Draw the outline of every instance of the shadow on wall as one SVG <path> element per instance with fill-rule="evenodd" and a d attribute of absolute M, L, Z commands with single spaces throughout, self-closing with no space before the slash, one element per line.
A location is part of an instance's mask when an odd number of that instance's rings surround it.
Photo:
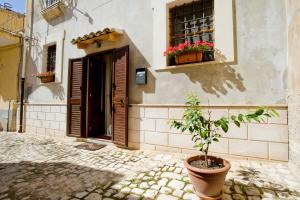
<path fill-rule="evenodd" d="M 56 99 L 60 99 L 58 100 L 63 101 L 65 98 L 65 92 L 64 87 L 59 84 L 50 84 L 46 85 L 43 85 L 46 87 L 51 91 L 52 95 L 53 98 Z"/>
<path fill-rule="evenodd" d="M 76 15 L 75 11 L 80 15 L 84 16 L 88 19 L 88 23 L 91 24 L 93 24 L 94 20 L 90 15 L 88 12 L 84 12 L 78 9 L 77 7 L 78 3 L 78 0 L 66 0 L 66 9 L 64 15 L 57 18 L 48 22 L 51 26 L 54 26 L 70 19 L 74 17 L 76 22 L 77 21 L 78 21 L 79 16 Z M 41 2 L 39 3 L 44 3 L 40 0 Z M 49 28 L 49 25 L 48 26 Z"/>
<path fill-rule="evenodd" d="M 145 93 L 149 94 L 151 93 L 155 94 L 155 85 L 156 79 L 153 74 L 152 69 L 150 65 L 146 59 L 134 43 L 125 32 L 124 34 L 124 38 L 128 41 L 130 48 L 130 52 L 129 57 L 130 55 L 129 72 L 129 96 L 130 104 L 139 104 L 144 102 L 143 95 Z M 147 70 L 147 84 L 143 85 L 138 85 L 135 83 L 135 79 L 136 71 L 137 68 L 146 68 Z"/>
<path fill-rule="evenodd" d="M 130 47 L 129 58 L 129 100 L 130 104 L 137 104 L 143 102 L 143 93 L 155 93 L 155 78 L 152 73 L 150 69 L 150 65 L 146 59 L 139 50 L 134 43 L 128 36 L 125 31 L 123 37 L 116 43 L 106 42 L 111 49 L 127 45 L 131 46 Z M 28 68 L 26 85 L 27 89 L 26 96 L 29 97 L 33 92 L 41 87 L 45 87 L 49 89 L 52 94 L 54 99 L 64 100 L 66 96 L 66 91 L 65 93 L 64 87 L 59 84 L 45 84 L 41 85 L 38 79 L 31 75 L 39 72 L 37 64 L 41 62 L 42 56 L 34 56 L 34 60 L 32 57 L 28 57 L 27 64 Z M 148 68 L 147 81 L 147 85 L 135 85 L 135 73 L 137 68 Z M 33 41 L 32 49 L 33 55 L 42 55 L 42 47 L 36 42 L 35 44 Z M 104 49 L 91 47 L 85 51 L 87 55 L 93 53 L 101 52 Z M 73 51 L 76 51 L 75 46 Z"/>
<path fill-rule="evenodd" d="M 192 68 L 188 69 L 175 69 L 170 73 L 185 73 L 193 83 L 199 83 L 205 92 L 216 96 L 221 98 L 221 95 L 227 95 L 229 89 L 234 90 L 232 89 L 237 89 L 242 92 L 247 91 L 243 83 L 243 79 L 240 73 L 237 72 L 234 68 L 230 66 L 230 64 L 225 63 L 221 63 L 217 64 L 212 65 L 212 64 L 205 65 L 205 64 L 198 67 L 196 66 Z M 218 50 L 215 54 L 225 62 L 225 59 Z"/>
<path fill-rule="evenodd" d="M 32 74 L 40 73 L 38 69 L 39 69 L 37 65 L 38 61 L 38 59 L 42 59 L 43 58 L 39 56 L 35 56 L 35 59 L 32 58 L 32 56 L 28 56 L 27 61 L 27 73 L 26 78 L 27 76 L 26 83 L 25 95 L 27 100 L 36 89 L 37 91 L 40 87 L 44 87 L 46 88 L 51 92 L 53 99 L 64 100 L 65 98 L 65 91 L 62 85 L 58 83 L 40 84 L 40 80 L 37 78 L 32 76 Z M 42 49 L 39 45 L 38 43 L 32 45 L 32 49 L 35 55 L 42 55 Z"/>
<path fill-rule="evenodd" d="M 236 9 L 236 2 L 237 1 L 233 0 L 233 21 L 234 53 L 234 62 L 228 62 L 226 58 L 219 49 L 215 49 L 215 56 L 216 60 L 220 61 L 222 63 L 212 65 L 212 64 L 205 65 L 204 63 L 201 63 L 201 66 L 197 67 L 198 66 L 188 69 L 175 69 L 170 73 L 185 73 L 193 83 L 199 83 L 204 91 L 207 93 L 214 95 L 219 98 L 222 95 L 227 95 L 229 89 L 236 89 L 242 92 L 247 91 L 243 83 L 243 78 L 240 73 L 239 73 L 230 65 L 234 65 L 238 64 L 237 35 Z"/>
<path fill-rule="evenodd" d="M 143 102 L 143 94 L 146 93 L 155 93 L 155 81 L 156 81 L 152 71 L 149 63 L 128 35 L 124 29 L 123 36 L 116 42 L 114 42 L 104 41 L 100 48 L 97 48 L 93 46 L 95 45 L 90 45 L 85 51 L 87 55 L 97 53 L 106 50 L 118 48 L 127 45 L 129 45 L 129 85 L 129 103 L 132 104 L 139 104 Z M 136 69 L 138 68 L 147 68 L 147 84 L 145 85 L 139 85 L 135 84 L 135 77 Z"/>

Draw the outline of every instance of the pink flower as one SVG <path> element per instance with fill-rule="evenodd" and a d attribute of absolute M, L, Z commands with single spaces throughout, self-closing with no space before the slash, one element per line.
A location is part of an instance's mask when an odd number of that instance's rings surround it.
<path fill-rule="evenodd" d="M 214 43 L 209 43 L 208 46 L 210 47 L 214 47 Z"/>
<path fill-rule="evenodd" d="M 180 44 L 178 46 L 178 50 L 183 50 L 185 47 L 186 46 L 185 43 Z"/>

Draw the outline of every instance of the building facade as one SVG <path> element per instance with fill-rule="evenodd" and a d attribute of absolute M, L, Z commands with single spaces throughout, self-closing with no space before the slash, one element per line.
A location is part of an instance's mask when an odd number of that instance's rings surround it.
<path fill-rule="evenodd" d="M 24 15 L 11 11 L 8 7 L 0 6 L 0 131 L 16 131 L 16 115 L 18 95 L 18 81 L 21 58 L 22 45 L 21 32 L 23 32 Z"/>
<path fill-rule="evenodd" d="M 299 146 L 300 140 L 300 135 L 299 128 L 300 122 L 299 118 L 300 108 L 300 101 L 299 97 L 300 93 L 299 82 L 300 73 L 299 64 L 299 52 L 296 51 L 300 46 L 300 39 L 298 35 L 300 28 L 298 21 L 300 18 L 300 11 L 299 13 L 300 6 L 300 2 L 293 0 L 289 0 L 287 3 L 287 16 L 288 38 L 288 67 L 289 71 L 288 82 L 288 108 L 289 116 L 288 120 L 289 126 L 289 137 L 290 155 L 289 153 L 290 159 L 290 163 L 294 166 L 299 169 L 300 167 L 300 150 Z"/>
<path fill-rule="evenodd" d="M 293 60 L 288 52 L 293 44 L 288 39 L 295 40 L 288 29 L 289 19 L 288 7 L 298 3 L 290 1 L 291 5 L 284 0 L 258 0 L 254 1 L 232 0 L 208 0 L 202 1 L 180 0 L 132 0 L 128 1 L 116 0 L 90 0 L 90 5 L 83 1 L 42 1 L 28 0 L 27 5 L 28 20 L 26 33 L 30 40 L 27 44 L 28 56 L 24 70 L 26 75 L 24 118 L 24 127 L 26 132 L 41 136 L 65 138 L 73 137 L 96 138 L 113 141 L 117 144 L 132 148 L 158 150 L 187 153 L 195 152 L 190 135 L 169 128 L 168 121 L 172 119 L 181 119 L 187 92 L 194 92 L 201 98 L 204 110 L 211 109 L 213 118 L 250 111 L 258 107 L 264 106 L 275 108 L 280 114 L 280 118 L 273 118 L 261 124 L 253 123 L 245 124 L 239 129 L 232 127 L 229 133 L 224 135 L 219 143 L 213 145 L 210 150 L 217 155 L 281 161 L 288 161 L 289 157 L 297 157 L 299 152 L 288 146 L 294 143 L 289 140 L 288 121 L 288 88 L 289 67 L 297 67 L 297 63 L 287 62 Z M 211 40 L 215 44 L 214 61 L 180 65 L 172 64 L 164 55 L 164 51 L 176 41 L 195 40 Z M 53 72 L 56 76 L 51 82 L 45 83 L 31 74 Z M 179 13 L 174 18 L 174 12 L 177 8 Z M 175 21 L 181 20 L 181 24 L 174 25 Z M 148 74 L 144 83 L 143 74 Z M 299 138 L 299 133 L 293 133 L 295 137 Z"/>

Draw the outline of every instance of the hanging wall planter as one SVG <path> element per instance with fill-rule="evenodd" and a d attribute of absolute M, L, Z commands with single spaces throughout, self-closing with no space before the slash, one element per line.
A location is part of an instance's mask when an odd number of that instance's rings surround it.
<path fill-rule="evenodd" d="M 55 80 L 55 72 L 53 72 L 49 71 L 49 72 L 34 74 L 32 76 L 40 79 L 41 81 L 41 83 L 45 83 L 54 82 Z"/>

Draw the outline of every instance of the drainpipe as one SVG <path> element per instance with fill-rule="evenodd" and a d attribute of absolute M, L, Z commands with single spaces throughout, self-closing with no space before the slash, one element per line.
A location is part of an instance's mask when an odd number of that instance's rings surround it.
<path fill-rule="evenodd" d="M 23 118 L 24 102 L 24 92 L 25 78 L 21 78 L 21 98 L 20 102 L 21 100 L 20 105 L 20 115 L 19 128 L 18 132 L 21 133 L 25 132 L 23 130 Z"/>
<path fill-rule="evenodd" d="M 22 61 L 21 80 L 21 85 L 20 108 L 20 116 L 19 127 L 18 132 L 20 133 L 24 132 L 23 127 L 23 120 L 24 106 L 24 102 L 25 84 L 25 78 L 27 59 L 27 53 L 25 48 L 23 47 L 23 56 Z M 23 37 L 23 46 L 25 45 L 25 41 L 29 42 L 28 43 L 28 55 L 31 56 L 32 41 L 33 31 L 33 18 L 34 4 L 34 0 L 26 0 L 26 10 L 27 10 L 29 2 L 31 2 L 30 9 L 30 24 L 29 31 L 30 29 L 29 39 L 26 38 L 26 30 Z M 24 22 L 24 27 L 27 26 L 27 19 L 25 24 Z"/>
<path fill-rule="evenodd" d="M 26 51 L 24 51 L 24 44 L 25 46 L 24 39 L 24 29 L 23 31 L 20 38 L 20 56 L 19 67 L 17 76 L 18 80 L 18 91 L 22 91 L 20 96 L 20 92 L 18 92 L 18 98 L 16 98 L 20 101 L 20 120 L 19 124 L 20 123 L 18 131 L 20 134 L 22 131 L 23 118 L 21 116 L 23 116 L 23 99 L 24 95 L 22 95 L 23 90 L 23 84 L 24 86 L 21 76 L 22 78 L 22 72 L 24 57 L 26 57 Z M 23 27 L 24 25 L 25 24 L 23 20 Z"/>

